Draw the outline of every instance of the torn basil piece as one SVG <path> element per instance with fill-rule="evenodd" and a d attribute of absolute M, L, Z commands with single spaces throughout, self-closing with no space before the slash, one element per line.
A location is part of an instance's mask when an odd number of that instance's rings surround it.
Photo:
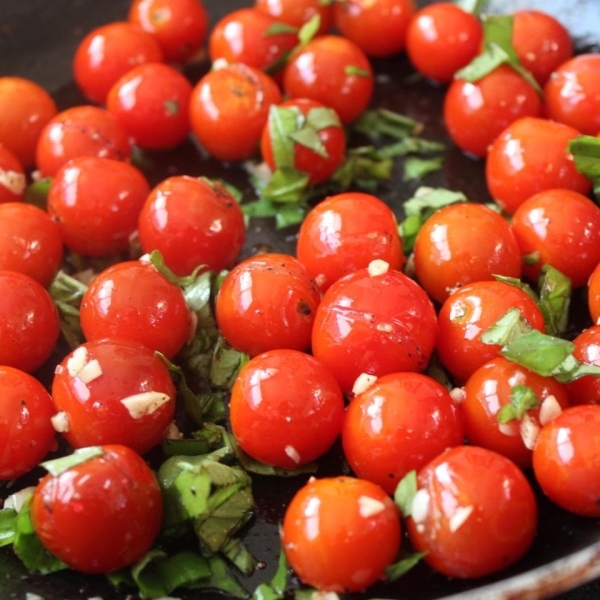
<path fill-rule="evenodd" d="M 413 499 L 417 491 L 417 475 L 415 469 L 407 473 L 397 485 L 394 495 L 394 501 L 398 507 L 402 515 L 406 518 L 411 516 Z"/>
<path fill-rule="evenodd" d="M 411 156 L 406 159 L 404 165 L 404 181 L 408 181 L 422 178 L 431 173 L 439 170 L 443 167 L 444 157 L 437 157 L 426 159 Z"/>
<path fill-rule="evenodd" d="M 0 511 L 0 547 L 6 546 L 12 544 L 15 538 L 16 532 L 16 528 L 17 512 L 11 508 L 5 508 Z"/>
<path fill-rule="evenodd" d="M 262 583 L 257 587 L 252 596 L 252 600 L 281 600 L 284 596 L 287 585 L 288 565 L 283 550 L 281 550 L 279 556 L 277 569 L 275 574 L 269 582 Z"/>
<path fill-rule="evenodd" d="M 88 286 L 61 270 L 55 277 L 48 290 L 58 311 L 61 334 L 72 350 L 84 342 L 84 338 L 80 322 L 80 306 L 82 298 Z"/>
<path fill-rule="evenodd" d="M 99 446 L 92 446 L 90 447 L 80 448 L 76 450 L 71 454 L 63 457 L 41 463 L 41 466 L 45 468 L 52 476 L 58 476 L 64 472 L 74 467 L 84 463 L 92 459 L 103 455 L 104 453 L 103 449 Z"/>
<path fill-rule="evenodd" d="M 45 211 L 47 210 L 47 199 L 53 179 L 51 176 L 37 180 L 26 187 L 23 198 L 23 202 L 36 206 Z"/>
<path fill-rule="evenodd" d="M 538 305 L 544 317 L 546 328 L 546 332 L 551 335 L 559 335 L 564 333 L 567 328 L 572 289 L 571 280 L 556 269 L 546 264 L 542 270 L 539 285 L 540 297 Z"/>
<path fill-rule="evenodd" d="M 390 565 L 386 569 L 386 579 L 392 582 L 395 581 L 404 575 L 420 562 L 423 557 L 428 553 L 426 552 L 416 552 L 405 557 Z"/>
<path fill-rule="evenodd" d="M 511 395 L 510 402 L 504 405 L 497 413 L 497 419 L 500 424 L 505 424 L 513 420 L 522 420 L 526 413 L 530 410 L 538 407 L 540 403 L 534 390 L 528 386 L 522 385 L 517 385 L 511 389 Z"/>
<path fill-rule="evenodd" d="M 520 310 L 515 308 L 511 308 L 495 323 L 491 326 L 481 335 L 480 339 L 483 343 L 496 345 L 507 346 L 510 342 L 531 331 L 532 328 L 522 315 Z"/>

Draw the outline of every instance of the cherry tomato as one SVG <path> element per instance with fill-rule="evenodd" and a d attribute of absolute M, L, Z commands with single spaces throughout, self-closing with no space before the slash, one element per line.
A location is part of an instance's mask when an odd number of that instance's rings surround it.
<path fill-rule="evenodd" d="M 23 167 L 27 168 L 33 166 L 35 162 L 36 147 L 40 134 L 49 121 L 57 114 L 57 108 L 53 99 L 47 91 L 33 81 L 18 77 L 0 77 L 0 113 L 2 117 L 0 121 L 0 142 L 16 157 Z"/>
<path fill-rule="evenodd" d="M 371 481 L 379 485 L 389 493 L 393 494 L 399 482 L 410 470 L 417 470 L 448 448 L 463 444 L 464 428 L 461 415 L 448 390 L 436 381 L 422 374 L 405 372 L 386 375 L 380 378 L 363 392 L 354 397 L 347 409 L 342 432 L 344 454 L 350 466 L 358 477 Z"/>
<path fill-rule="evenodd" d="M 10 366 L 28 372 L 32 372 L 39 368 L 50 357 L 59 336 L 59 320 L 57 310 L 48 292 L 36 281 L 27 275 L 15 271 L 1 270 L 0 275 L 0 333 L 0 365 Z"/>
<path fill-rule="evenodd" d="M 591 318 L 595 324 L 600 323 L 600 262 L 592 273 L 588 282 L 588 304 Z"/>
<path fill-rule="evenodd" d="M 526 117 L 538 117 L 541 113 L 541 102 L 538 94 L 528 82 L 507 65 L 501 65 L 478 81 L 472 82 L 457 79 L 452 82 L 445 96 L 443 111 L 446 127 L 453 141 L 464 151 L 478 157 L 485 157 L 491 144 L 505 128 L 518 119 Z"/>
<path fill-rule="evenodd" d="M 442 306 L 438 316 L 439 334 L 436 348 L 442 364 L 459 383 L 464 383 L 478 369 L 498 355 L 502 346 L 486 344 L 481 341 L 481 335 L 507 312 L 511 308 L 519 309 L 531 327 L 544 333 L 545 328 L 544 317 L 535 302 L 523 291 L 515 286 L 500 281 L 481 281 L 469 284 L 459 289 L 449 296 Z"/>
<path fill-rule="evenodd" d="M 398 511 L 391 499 L 380 487 L 368 481 L 341 476 L 336 478 L 312 479 L 298 491 L 288 506 L 284 518 L 282 529 L 282 543 L 287 560 L 302 582 L 319 590 L 339 593 L 361 591 L 383 577 L 387 566 L 396 558 L 401 542 L 401 528 Z"/>
<path fill-rule="evenodd" d="M 193 58 L 205 41 L 208 29 L 208 16 L 202 0 L 134 0 L 130 5 L 128 20 L 136 24 L 154 37 L 158 43 L 167 62 L 184 62 Z"/>
<path fill-rule="evenodd" d="M 36 151 L 36 164 L 42 175 L 47 177 L 54 176 L 61 166 L 70 160 L 82 156 L 95 156 L 117 160 L 128 161 L 131 154 L 131 148 L 127 133 L 115 117 L 105 110 L 97 107 L 89 106 L 78 106 L 66 110 L 60 113 L 50 121 L 40 134 Z"/>
<path fill-rule="evenodd" d="M 310 98 L 334 109 L 344 124 L 354 121 L 367 107 L 373 94 L 374 82 L 373 72 L 368 59 L 360 47 L 350 40 L 337 36 L 328 35 L 313 39 L 292 56 L 285 69 L 283 76 L 283 85 L 285 93 L 292 98 Z"/>
<path fill-rule="evenodd" d="M 138 65 L 150 62 L 160 62 L 164 58 L 159 45 L 153 37 L 137 26 L 126 22 L 115 22 L 96 28 L 83 39 L 76 50 L 73 63 L 74 80 L 86 98 L 92 102 L 99 104 L 104 104 L 110 89 L 119 78 Z"/>
<path fill-rule="evenodd" d="M 328 180 L 342 163 L 345 157 L 346 141 L 345 134 L 337 115 L 334 111 L 323 104 L 313 100 L 298 98 L 282 103 L 279 108 L 294 110 L 305 118 L 302 128 L 313 128 L 320 142 L 307 144 L 290 138 L 282 142 L 292 144 L 293 148 L 294 166 L 298 170 L 310 175 L 308 184 L 313 185 Z M 277 164 L 277 156 L 274 149 L 280 147 L 282 143 L 280 132 L 272 110 L 262 133 L 261 144 L 261 151 L 263 158 L 272 170 L 282 165 Z M 330 111 L 329 121 L 325 127 L 319 128 L 318 119 L 313 120 L 312 115 L 324 111 Z"/>
<path fill-rule="evenodd" d="M 380 0 L 376 2 L 369 0 L 346 0 L 334 4 L 334 17 L 335 25 L 342 35 L 356 43 L 368 56 L 377 57 L 384 57 L 391 56 L 403 50 L 409 24 L 416 11 L 415 3 L 411 0 Z"/>
<path fill-rule="evenodd" d="M 42 543 L 48 550 L 72 568 L 87 573 L 105 573 L 121 569 L 136 562 L 146 554 L 160 530 L 162 518 L 162 497 L 158 483 L 152 471 L 139 455 L 125 446 L 109 445 L 100 448 L 101 454 L 93 457 L 56 475 L 47 474 L 36 487 L 31 506 L 31 515 L 34 528 Z"/>
<path fill-rule="evenodd" d="M 483 37 L 483 29 L 481 23 L 474 15 L 463 10 L 458 6 L 449 2 L 437 2 L 419 10 L 409 24 L 406 39 L 406 51 L 412 63 L 418 71 L 427 77 L 439 82 L 446 83 L 450 82 L 458 70 L 468 64 L 479 53 Z"/>
<path fill-rule="evenodd" d="M 491 195 L 504 211 L 513 214 L 519 205 L 528 198 L 541 191 L 554 188 L 562 188 L 571 189 L 585 195 L 591 190 L 591 182 L 576 170 L 572 155 L 567 152 L 569 141 L 581 134 L 576 129 L 560 123 L 540 118 L 524 118 L 516 121 L 504 130 L 496 139 L 489 150 L 486 165 L 486 181 Z"/>
<path fill-rule="evenodd" d="M 85 156 L 71 160 L 60 168 L 54 177 L 48 196 L 47 205 L 49 214 L 59 230 L 65 244 L 70 250 L 88 256 L 105 256 L 129 250 L 130 245 L 130 237 L 136 229 L 139 214 L 149 193 L 149 186 L 143 174 L 136 168 L 124 162 L 92 156 Z"/>
<path fill-rule="evenodd" d="M 294 350 L 274 350 L 256 356 L 245 365 L 239 374 L 232 389 L 230 405 L 230 419 L 232 430 L 241 448 L 256 460 L 285 469 L 294 469 L 318 458 L 328 450 L 340 434 L 344 412 L 344 400 L 337 382 L 324 366 L 307 354 Z"/>
<path fill-rule="evenodd" d="M 172 283 L 150 263 L 141 261 L 126 261 L 114 265 L 103 271 L 93 280 L 83 296 L 80 309 L 81 326 L 87 341 L 94 341 L 109 337 L 135 341 L 161 352 L 170 359 L 176 355 L 191 334 L 191 317 L 181 290 L 178 286 Z"/>
<path fill-rule="evenodd" d="M 544 493 L 554 502 L 566 510 L 583 516 L 596 518 L 600 516 L 600 508 L 598 501 L 600 494 L 600 405 L 582 405 L 572 407 L 564 411 L 552 421 L 542 428 L 533 452 L 533 465 L 535 476 Z"/>
<path fill-rule="evenodd" d="M 217 271 L 230 266 L 237 257 L 243 245 L 245 237 L 244 219 L 240 206 L 226 189 L 220 183 L 204 178 L 194 178 L 186 176 L 177 176 L 166 179 L 153 189 L 147 198 L 139 217 L 139 237 L 143 250 L 148 253 L 155 249 L 160 250 L 168 267 L 180 276 L 188 276 L 197 266 L 206 265 L 209 269 Z"/>
<path fill-rule="evenodd" d="M 500 356 L 482 366 L 470 376 L 464 388 L 464 396 L 459 405 L 464 419 L 466 437 L 471 444 L 492 450 L 510 459 L 521 468 L 531 467 L 534 437 L 528 432 L 533 428 L 537 429 L 546 422 L 548 413 L 553 418 L 560 410 L 569 407 L 569 397 L 564 386 L 551 377 L 543 377 Z M 501 408 L 510 403 L 513 389 L 518 386 L 526 386 L 532 389 L 539 403 L 538 407 L 528 410 L 524 419 L 515 419 L 503 424 L 499 423 L 498 414 Z"/>
<path fill-rule="evenodd" d="M 124 129 L 133 139 L 137 146 L 150 149 L 161 149 L 174 147 L 185 139 L 190 130 L 189 109 L 192 86 L 184 76 L 172 67 L 159 63 L 146 63 L 132 69 L 120 78 L 109 91 L 107 99 L 107 109 L 117 119 Z"/>
<path fill-rule="evenodd" d="M 478 578 L 504 569 L 523 556 L 530 546 L 535 536 L 537 521 L 537 507 L 533 490 L 522 472 L 513 462 L 501 455 L 486 449 L 473 446 L 458 446 L 444 453 L 426 465 L 418 474 L 418 491 L 412 505 L 412 515 L 406 523 L 411 542 L 417 551 L 426 553 L 424 560 L 436 570 L 452 578 Z"/>
<path fill-rule="evenodd" d="M 521 273 L 521 256 L 515 236 L 509 224 L 498 213 L 483 205 L 471 203 L 460 203 L 445 207 L 432 215 L 425 223 L 417 235 L 414 250 L 414 259 L 416 272 L 419 282 L 432 298 L 441 303 L 457 288 L 472 282 L 493 279 L 493 275 L 502 275 L 519 278 Z"/>
<path fill-rule="evenodd" d="M 44 287 L 48 287 L 61 266 L 63 255 L 63 246 L 59 230 L 46 213 L 35 206 L 19 202 L 11 202 L 0 205 L 0 269 L 16 271 L 23 273 L 34 279 Z"/>
<path fill-rule="evenodd" d="M 13 202 L 22 200 L 26 185 L 26 179 L 23 167 L 13 153 L 0 143 L 0 204 L 8 202 Z"/>
<path fill-rule="evenodd" d="M 565 189 L 544 190 L 529 198 L 518 207 L 513 216 L 512 226 L 523 256 L 537 259 L 524 261 L 523 272 L 530 280 L 537 281 L 543 265 L 551 265 L 570 278 L 574 288 L 584 286 L 595 268 L 600 262 L 600 208 L 585 196 L 577 192 Z"/>
<path fill-rule="evenodd" d="M 271 350 L 282 349 L 306 350 L 310 344 L 311 332 L 316 311 L 320 298 L 318 291 L 305 266 L 292 256 L 275 253 L 267 253 L 251 257 L 236 265 L 225 278 L 216 299 L 215 310 L 218 326 L 228 343 L 235 348 L 252 356 Z"/>
<path fill-rule="evenodd" d="M 334 9 L 332 3 L 327 3 L 320 0 L 255 0 L 254 4 L 254 8 L 262 12 L 270 15 L 280 21 L 299 28 L 309 21 L 317 14 L 320 19 L 319 27 L 316 35 L 324 35 L 332 28 Z"/>
<path fill-rule="evenodd" d="M 371 264 L 368 269 L 360 269 L 339 279 L 326 292 L 317 311 L 312 334 L 312 349 L 314 356 L 324 364 L 333 373 L 344 392 L 350 392 L 357 378 L 364 373 L 379 377 L 390 373 L 406 371 L 423 371 L 428 364 L 437 337 L 437 321 L 433 305 L 422 288 L 401 272 L 374 268 Z"/>
<path fill-rule="evenodd" d="M 585 364 L 600 366 L 600 325 L 593 325 L 579 334 L 573 341 L 575 348 L 573 351 L 573 355 L 576 359 Z M 600 378 L 593 375 L 588 375 L 575 380 L 566 385 L 571 404 L 600 404 Z"/>
<path fill-rule="evenodd" d="M 55 443 L 55 433 L 50 420 L 54 412 L 51 397 L 41 383 L 23 371 L 7 366 L 0 366 L 0 393 L 2 397 L 0 404 L 0 436 L 2 443 L 0 454 L 0 480 L 11 480 L 27 473 L 39 463 L 53 447 Z"/>
<path fill-rule="evenodd" d="M 339 278 L 360 268 L 366 268 L 372 260 L 381 259 L 388 263 L 391 269 L 402 270 L 405 260 L 402 250 L 402 241 L 398 232 L 398 227 L 394 213 L 386 204 L 373 195 L 357 192 L 347 192 L 328 197 L 311 210 L 301 226 L 297 242 L 297 257 L 306 267 L 323 293 Z"/>
<path fill-rule="evenodd" d="M 551 119 L 568 125 L 588 135 L 596 135 L 600 129 L 600 54 L 584 54 L 575 57 L 564 63 L 552 73 L 544 89 L 547 115 Z"/>
<path fill-rule="evenodd" d="M 211 154 L 220 160 L 229 161 L 250 158 L 258 148 L 263 128 L 267 121 L 270 106 L 282 102 L 281 92 L 273 79 L 261 71 L 241 63 L 236 63 L 209 71 L 194 87 L 190 101 L 190 117 L 192 130 L 204 148 Z"/>

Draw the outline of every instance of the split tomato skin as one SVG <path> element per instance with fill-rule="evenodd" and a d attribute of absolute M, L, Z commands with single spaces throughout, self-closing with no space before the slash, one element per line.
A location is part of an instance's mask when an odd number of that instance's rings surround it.
<path fill-rule="evenodd" d="M 395 560 L 401 545 L 401 527 L 398 510 L 384 490 L 369 481 L 341 476 L 336 478 L 312 479 L 297 492 L 287 508 L 282 525 L 282 544 L 287 560 L 302 582 L 319 590 L 339 593 L 364 591 L 369 585 L 384 577 L 386 567 Z"/>
<path fill-rule="evenodd" d="M 160 530 L 162 519 L 162 498 L 159 485 L 151 469 L 139 455 L 129 448 L 119 445 L 102 446 L 102 455 L 94 457 L 55 476 L 48 474 L 40 481 L 34 493 L 31 506 L 31 515 L 34 528 L 44 546 L 73 569 L 86 573 L 95 574 L 112 572 L 133 564 L 146 554 Z"/>

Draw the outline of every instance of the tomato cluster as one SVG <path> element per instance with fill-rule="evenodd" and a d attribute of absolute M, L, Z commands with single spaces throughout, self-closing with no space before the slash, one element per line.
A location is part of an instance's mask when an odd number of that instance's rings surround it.
<path fill-rule="evenodd" d="M 302 582 L 325 592 L 359 592 L 392 574 L 406 528 L 410 545 L 435 570 L 451 578 L 480 578 L 510 566 L 529 550 L 537 528 L 537 496 L 522 470 L 531 468 L 537 487 L 560 507 L 586 517 L 600 517 L 600 337 L 600 273 L 600 208 L 591 200 L 592 178 L 583 173 L 570 143 L 600 132 L 599 55 L 575 56 L 568 31 L 552 16 L 533 10 L 482 19 L 448 2 L 437 2 L 419 10 L 411 0 L 269 0 L 230 13 L 210 28 L 201 0 L 134 0 L 127 21 L 105 25 L 85 35 L 73 59 L 74 79 L 87 103 L 59 111 L 50 95 L 31 80 L 0 76 L 0 391 L 0 481 L 25 476 L 54 449 L 57 431 L 78 459 L 51 471 L 36 487 L 30 507 L 33 527 L 46 549 L 71 567 L 88 573 L 110 572 L 140 561 L 160 534 L 164 498 L 158 480 L 142 457 L 173 433 L 177 402 L 193 393 L 173 380 L 192 370 L 198 388 L 230 394 L 226 417 L 235 455 L 293 475 L 325 455 L 338 441 L 348 469 L 301 484 L 284 513 L 281 533 L 284 555 Z M 383 165 L 382 137 L 365 113 L 377 92 L 376 59 L 393 60 L 403 51 L 416 70 L 437 85 L 445 85 L 442 120 L 452 144 L 482 164 L 492 204 L 431 200 L 440 190 L 420 189 L 411 202 L 424 207 L 416 233 L 404 223 L 376 191 L 359 189 L 374 156 Z M 262 164 L 249 164 L 258 201 L 248 214 L 249 184 L 239 199 L 229 183 L 174 171 L 151 186 L 151 165 L 191 138 L 201 154 L 228 163 L 262 158 Z M 296 256 L 267 249 L 248 252 L 244 217 L 307 214 L 297 234 Z M 588 285 L 589 327 L 564 344 L 570 290 Z M 230 383 L 215 384 L 213 369 L 224 351 L 241 357 Z M 188 69 L 206 48 L 213 68 L 194 81 Z M 549 366 L 536 356 L 552 345 L 566 350 L 563 362 Z M 87 341 L 57 348 L 60 330 L 71 341 L 66 316 Z M 77 308 L 56 295 L 67 274 L 71 273 Z M 356 154 L 352 126 L 380 143 Z M 54 369 L 49 393 L 35 377 L 43 365 Z M 46 178 L 44 210 L 28 202 Z M 538 348 L 509 351 L 526 336 L 545 346 Z M 360 183 L 342 184 L 351 158 Z M 419 145 L 417 125 L 398 142 Z M 213 363 L 198 376 L 197 366 L 209 351 Z M 211 284 L 200 293 L 192 287 L 203 278 Z"/>

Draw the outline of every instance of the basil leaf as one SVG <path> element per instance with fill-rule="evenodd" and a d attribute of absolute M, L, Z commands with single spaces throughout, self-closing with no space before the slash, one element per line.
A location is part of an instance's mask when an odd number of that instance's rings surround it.
<path fill-rule="evenodd" d="M 176 116 L 178 113 L 180 108 L 179 101 L 174 99 L 170 99 L 172 100 L 168 100 L 164 101 L 163 105 L 165 109 L 169 116 Z"/>
<path fill-rule="evenodd" d="M 291 167 L 284 166 L 276 169 L 267 185 L 262 192 L 262 198 L 272 202 L 300 204 L 304 201 L 304 196 L 310 177 L 308 174 Z M 290 140 L 293 145 L 293 141 L 290 136 Z"/>
<path fill-rule="evenodd" d="M 249 594 L 240 586 L 227 566 L 224 560 L 216 556 L 208 558 L 208 561 L 211 573 L 209 577 L 189 586 L 189 589 L 215 589 L 238 598 L 248 598 Z"/>
<path fill-rule="evenodd" d="M 40 466 L 44 467 L 51 475 L 58 476 L 71 468 L 87 462 L 92 459 L 103 455 L 104 453 L 103 449 L 99 446 L 90 446 L 92 447 L 79 448 L 69 455 L 40 463 Z"/>
<path fill-rule="evenodd" d="M 409 157 L 405 160 L 404 167 L 404 175 L 403 180 L 408 181 L 418 179 L 438 170 L 442 169 L 444 158 L 442 157 L 437 157 L 429 159 L 424 159 L 416 157 Z"/>
<path fill-rule="evenodd" d="M 318 155 L 324 158 L 329 158 L 329 155 L 322 141 L 318 134 L 317 130 L 310 126 L 306 126 L 301 129 L 293 133 L 288 136 L 298 144 L 314 152 Z"/>
<path fill-rule="evenodd" d="M 256 568 L 257 564 L 256 560 L 242 541 L 238 538 L 229 538 L 223 545 L 219 551 L 241 572 L 248 576 L 252 575 Z"/>
<path fill-rule="evenodd" d="M 531 287 L 526 283 L 519 279 L 512 277 L 500 275 L 493 275 L 494 279 L 497 281 L 512 285 L 518 288 L 526 293 L 537 305 L 539 302 L 539 297 Z"/>
<path fill-rule="evenodd" d="M 281 549 L 279 557 L 277 569 L 275 574 L 269 582 L 262 583 L 257 587 L 252 596 L 252 600 L 281 600 L 284 596 L 287 585 L 288 567 L 284 552 Z"/>
<path fill-rule="evenodd" d="M 345 68 L 345 74 L 351 76 L 355 76 L 367 78 L 372 74 L 369 70 L 353 65 L 347 65 Z"/>
<path fill-rule="evenodd" d="M 480 340 L 486 344 L 505 346 L 522 336 L 532 331 L 532 328 L 522 315 L 520 310 L 515 308 L 511 308 L 495 323 L 491 326 L 480 336 Z"/>
<path fill-rule="evenodd" d="M 194 439 L 187 438 L 183 439 L 165 439 L 162 443 L 162 451 L 167 457 L 178 456 L 195 456 L 208 453 L 213 449 L 208 441 L 204 439 Z"/>
<path fill-rule="evenodd" d="M 15 538 L 16 530 L 17 512 L 11 508 L 6 508 L 1 510 L 0 511 L 0 547 L 6 546 L 12 544 Z"/>
<path fill-rule="evenodd" d="M 443 143 L 416 137 L 407 137 L 397 142 L 384 146 L 379 149 L 379 156 L 386 158 L 393 158 L 413 153 L 427 153 L 444 151 L 445 146 Z"/>
<path fill-rule="evenodd" d="M 327 107 L 314 107 L 309 110 L 306 116 L 306 124 L 318 131 L 332 127 L 337 127 L 341 128 L 342 126 L 340 119 L 335 110 Z"/>
<path fill-rule="evenodd" d="M 289 137 L 290 134 L 296 132 L 304 121 L 302 114 L 297 108 L 289 108 L 273 105 L 270 109 L 269 113 L 268 124 L 271 143 L 273 151 L 274 161 L 277 168 L 289 167 L 294 168 L 294 143 Z"/>
<path fill-rule="evenodd" d="M 80 306 L 82 298 L 88 287 L 78 280 L 66 274 L 64 271 L 60 270 L 52 282 L 48 290 L 53 301 L 58 311 L 61 334 L 72 350 L 84 342 L 84 338 L 80 323 Z"/>
<path fill-rule="evenodd" d="M 353 123 L 352 128 L 357 132 L 370 137 L 372 139 L 377 140 L 382 136 L 387 136 L 398 140 L 402 140 L 410 136 L 416 136 L 422 131 L 423 127 L 420 123 L 410 117 L 385 109 L 376 109 L 374 110 L 367 110 Z"/>
<path fill-rule="evenodd" d="M 212 360 L 209 377 L 211 386 L 219 389 L 230 390 L 234 383 L 240 370 L 250 359 L 249 355 L 234 349 L 228 345 L 222 337 L 219 337 L 214 347 Z"/>
<path fill-rule="evenodd" d="M 522 385 L 517 385 L 511 389 L 511 393 L 510 402 L 504 405 L 497 413 L 497 419 L 500 424 L 505 424 L 513 420 L 522 420 L 526 413 L 530 410 L 538 407 L 540 403 L 534 390 L 528 386 Z"/>
<path fill-rule="evenodd" d="M 298 33 L 299 45 L 300 48 L 305 46 L 314 38 L 318 31 L 320 27 L 321 22 L 321 18 L 319 14 L 315 14 L 300 29 Z M 296 51 L 296 48 L 293 50 Z"/>
<path fill-rule="evenodd" d="M 502 48 L 495 44 L 493 44 L 482 53 L 478 55 L 467 65 L 455 73 L 454 78 L 464 80 L 470 82 L 475 82 L 481 79 L 509 60 L 509 56 Z"/>
<path fill-rule="evenodd" d="M 45 211 L 47 210 L 47 199 L 53 179 L 51 177 L 47 177 L 38 180 L 30 184 L 25 190 L 23 198 L 23 202 L 36 206 Z"/>
<path fill-rule="evenodd" d="M 266 37 L 276 35 L 292 33 L 293 34 L 298 34 L 298 28 L 283 22 L 275 22 L 264 31 L 263 36 Z"/>
<path fill-rule="evenodd" d="M 162 253 L 158 250 L 153 250 L 148 257 L 150 261 L 158 271 L 172 283 L 181 287 L 187 286 L 193 283 L 196 279 L 200 270 L 204 269 L 205 265 L 197 266 L 190 275 L 183 277 L 178 276 L 166 265 Z"/>
<path fill-rule="evenodd" d="M 567 330 L 569 309 L 570 305 L 572 288 L 570 279 L 559 271 L 549 265 L 544 265 L 540 279 L 540 299 L 538 305 L 545 318 L 546 332 L 551 335 L 558 335 L 563 333 Z"/>
<path fill-rule="evenodd" d="M 383 158 L 373 146 L 366 146 L 350 149 L 346 154 L 346 158 L 342 164 L 336 171 L 331 178 L 332 182 L 339 184 L 343 189 L 347 189 L 355 185 L 362 187 L 369 187 L 369 184 L 391 179 L 394 164 L 391 158 Z"/>
<path fill-rule="evenodd" d="M 579 362 L 573 355 L 570 355 L 554 370 L 552 374 L 555 379 L 562 383 L 569 383 L 587 375 L 600 376 L 600 367 Z"/>
<path fill-rule="evenodd" d="M 406 518 L 411 515 L 413 499 L 417 491 L 417 475 L 415 470 L 410 470 L 397 485 L 394 495 L 394 501 L 398 507 L 402 515 Z"/>
<path fill-rule="evenodd" d="M 300 223 L 303 221 L 308 211 L 308 207 L 304 204 L 300 205 L 286 204 L 278 205 L 264 199 L 242 205 L 242 209 L 246 217 L 250 218 L 255 217 L 272 217 L 276 218 L 276 228 L 279 229 Z"/>
<path fill-rule="evenodd" d="M 423 557 L 428 553 L 426 552 L 416 552 L 390 565 L 386 569 L 386 579 L 391 582 L 395 581 L 404 575 L 420 562 Z"/>
<path fill-rule="evenodd" d="M 596 180 L 600 179 L 600 138 L 587 135 L 580 135 L 569 142 L 568 151 L 572 154 L 577 171 L 592 180 Z"/>

